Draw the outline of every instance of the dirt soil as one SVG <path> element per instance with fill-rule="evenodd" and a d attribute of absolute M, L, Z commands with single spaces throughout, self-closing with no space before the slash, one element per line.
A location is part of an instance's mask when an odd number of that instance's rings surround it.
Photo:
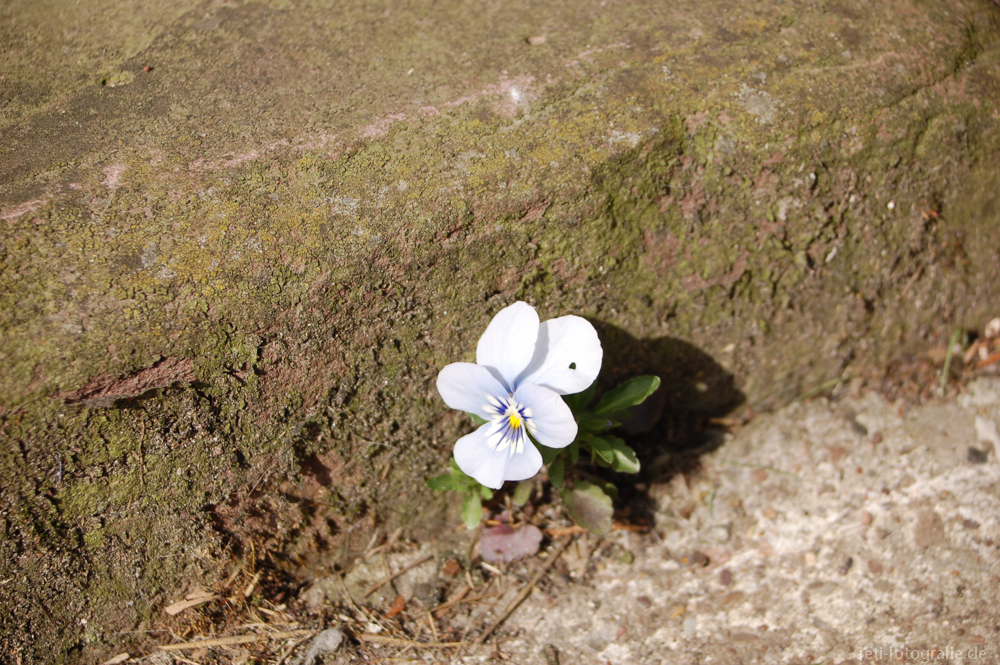
<path fill-rule="evenodd" d="M 423 482 L 441 471 L 467 422 L 440 403 L 433 380 L 444 364 L 469 358 L 491 315 L 518 298 L 536 305 L 543 319 L 573 313 L 594 321 L 606 350 L 601 390 L 634 373 L 657 373 L 666 385 L 653 407 L 656 425 L 636 442 L 644 464 L 655 470 L 681 452 L 711 450 L 723 434 L 710 421 L 764 412 L 855 379 L 900 387 L 922 361 L 941 371 L 943 357 L 913 359 L 944 346 L 954 330 L 981 331 L 1000 303 L 1000 208 L 996 204 L 1000 142 L 1000 7 L 988 0 L 784 2 L 587 0 L 563 4 L 516 2 L 328 2 L 324 0 L 183 0 L 161 7 L 131 0 L 12 0 L 0 6 L 0 566 L 0 661 L 102 663 L 119 649 L 145 654 L 169 604 L 201 587 L 228 593 L 262 573 L 232 618 L 261 592 L 276 608 L 310 584 L 400 529 L 400 542 L 427 542 L 451 518 L 453 506 Z M 208 623 L 177 628 L 191 636 L 224 629 Z"/>

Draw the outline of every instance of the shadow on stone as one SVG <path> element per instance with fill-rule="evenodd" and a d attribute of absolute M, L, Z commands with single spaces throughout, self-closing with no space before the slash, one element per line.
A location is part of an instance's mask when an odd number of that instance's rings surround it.
<path fill-rule="evenodd" d="M 661 377 L 661 386 L 645 403 L 634 409 L 631 417 L 615 432 L 634 448 L 642 466 L 638 483 L 630 483 L 624 474 L 616 474 L 623 505 L 642 511 L 650 501 L 645 495 L 645 486 L 654 482 L 664 482 L 677 473 L 691 473 L 697 469 L 699 456 L 718 448 L 724 441 L 725 429 L 711 420 L 726 416 L 745 403 L 745 397 L 735 386 L 734 377 L 710 356 L 690 343 L 674 338 L 637 339 L 623 329 L 594 320 L 605 354 L 598 393 L 611 389 L 633 376 L 654 375 Z"/>

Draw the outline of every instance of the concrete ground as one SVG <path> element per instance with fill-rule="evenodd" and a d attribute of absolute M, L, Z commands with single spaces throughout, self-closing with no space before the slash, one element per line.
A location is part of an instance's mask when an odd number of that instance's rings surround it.
<path fill-rule="evenodd" d="M 1000 662 L 1000 465 L 997 461 L 1000 379 L 980 378 L 956 399 L 909 407 L 872 394 L 834 401 L 823 399 L 801 402 L 759 417 L 699 461 L 701 468 L 647 488 L 655 503 L 655 528 L 644 534 L 616 530 L 601 540 L 586 535 L 576 540 L 486 646 L 455 652 L 423 651 L 365 642 L 367 658 L 476 663 L 498 659 L 525 664 L 847 663 L 860 661 Z M 499 576 L 481 563 L 474 565 L 475 580 L 495 579 L 487 590 L 506 590 L 494 605 L 461 605 L 435 628 L 474 638 L 515 597 L 544 558 L 515 563 Z M 370 599 L 384 611 L 397 591 L 411 602 L 436 584 L 457 588 L 466 583 L 460 574 L 451 583 L 440 565 L 421 565 L 397 580 L 396 587 Z M 469 545 L 468 532 L 387 557 L 393 571 L 432 553 L 442 562 Z M 382 565 L 370 560 L 347 580 L 359 588 L 384 575 Z M 432 639 L 429 627 L 417 618 L 403 624 L 411 636 Z M 326 602 L 319 582 L 302 596 L 316 608 Z M 336 657 L 353 661 L 359 647 L 343 646 Z M 372 622 L 360 632 L 383 631 Z"/>

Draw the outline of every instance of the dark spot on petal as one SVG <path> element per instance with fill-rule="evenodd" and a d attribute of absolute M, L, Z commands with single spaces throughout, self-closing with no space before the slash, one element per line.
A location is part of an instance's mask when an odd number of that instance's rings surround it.
<path fill-rule="evenodd" d="M 569 369 L 575 370 L 576 368 L 577 367 L 575 362 L 573 362 L 569 365 Z"/>

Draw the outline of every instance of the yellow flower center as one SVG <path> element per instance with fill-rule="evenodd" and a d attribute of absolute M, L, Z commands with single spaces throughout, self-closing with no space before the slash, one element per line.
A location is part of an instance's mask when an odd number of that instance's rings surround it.
<path fill-rule="evenodd" d="M 519 429 L 522 425 L 522 420 L 520 416 L 517 412 L 513 412 L 508 417 L 510 427 L 515 430 Z"/>

